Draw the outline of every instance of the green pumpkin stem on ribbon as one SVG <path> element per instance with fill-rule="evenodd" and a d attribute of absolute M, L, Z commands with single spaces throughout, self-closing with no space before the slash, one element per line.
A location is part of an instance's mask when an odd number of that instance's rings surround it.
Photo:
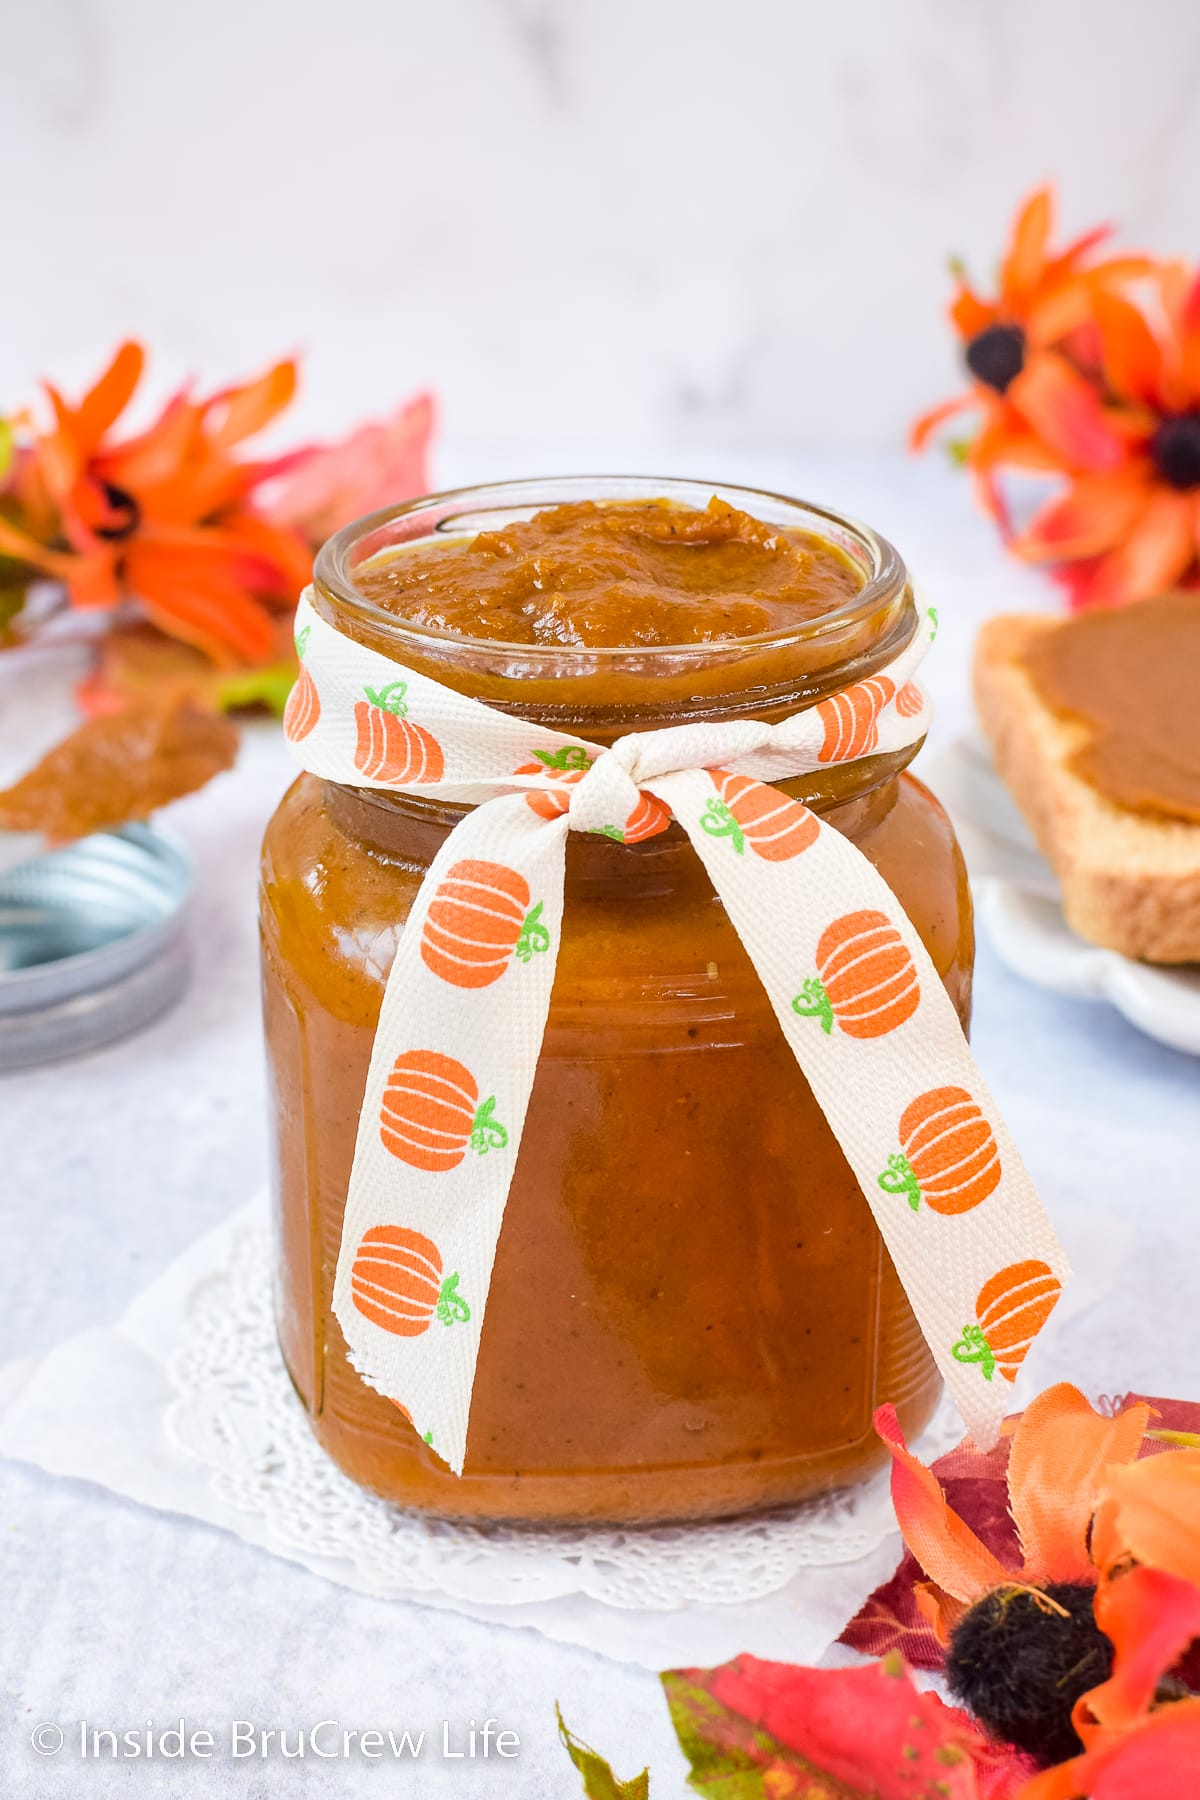
<path fill-rule="evenodd" d="M 391 683 L 378 691 L 368 686 L 363 689 L 368 701 L 374 706 L 399 718 L 404 718 L 408 710 L 404 698 L 408 683 L 403 680 Z"/>
<path fill-rule="evenodd" d="M 615 842 L 624 844 L 625 838 L 624 831 L 612 824 L 608 824 L 588 829 L 592 835 L 603 835 Z"/>
<path fill-rule="evenodd" d="M 958 1363 L 978 1365 L 985 1380 L 989 1382 L 993 1379 L 996 1367 L 996 1358 L 979 1324 L 971 1324 L 964 1327 L 961 1339 L 952 1346 L 951 1354 Z"/>
<path fill-rule="evenodd" d="M 805 979 L 800 993 L 792 1000 L 792 1009 L 798 1016 L 816 1018 L 820 1021 L 821 1029 L 828 1035 L 832 1034 L 834 1014 L 824 983 L 816 976 Z"/>
<path fill-rule="evenodd" d="M 726 803 L 715 796 L 710 798 L 699 821 L 702 829 L 711 837 L 728 837 L 736 854 L 743 855 L 745 847 L 745 836 L 741 826 Z"/>
<path fill-rule="evenodd" d="M 514 953 L 518 959 L 525 963 L 529 963 L 533 954 L 548 951 L 550 944 L 550 934 L 545 925 L 540 922 L 543 909 L 543 902 L 539 901 L 531 910 L 525 918 L 516 944 Z"/>
<path fill-rule="evenodd" d="M 306 623 L 297 633 L 295 637 L 295 648 L 298 659 L 303 659 L 312 627 Z"/>
<path fill-rule="evenodd" d="M 890 1194 L 905 1196 L 914 1212 L 920 1208 L 921 1190 L 915 1174 L 907 1157 L 898 1152 L 889 1156 L 887 1168 L 878 1176 L 878 1185 L 884 1191 Z"/>
<path fill-rule="evenodd" d="M 532 753 L 535 759 L 543 764 L 549 769 L 565 773 L 572 772 L 584 772 L 591 767 L 591 758 L 586 750 L 580 746 L 567 745 L 554 752 L 536 750 Z"/>
<path fill-rule="evenodd" d="M 439 1320 L 443 1325 L 449 1326 L 456 1322 L 468 1322 L 471 1317 L 471 1311 L 466 1301 L 458 1292 L 459 1274 L 455 1272 L 447 1277 L 442 1284 L 436 1305 L 436 1313 Z M 431 1442 L 431 1434 L 426 1433 L 425 1442 Z"/>
<path fill-rule="evenodd" d="M 479 1155 L 486 1155 L 490 1149 L 504 1149 L 508 1142 L 508 1135 L 504 1126 L 493 1118 L 496 1101 L 494 1094 L 482 1102 L 475 1114 L 470 1139 L 471 1148 Z"/>

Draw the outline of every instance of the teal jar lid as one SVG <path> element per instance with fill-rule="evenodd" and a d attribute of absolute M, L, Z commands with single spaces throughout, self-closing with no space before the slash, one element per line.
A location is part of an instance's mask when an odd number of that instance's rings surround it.
<path fill-rule="evenodd" d="M 134 823 L 116 831 L 98 833 L 0 872 L 0 1070 L 9 1070 L 90 1050 L 133 1032 L 163 1013 L 182 993 L 189 973 L 184 914 L 193 879 L 192 859 L 184 844 L 163 829 Z"/>

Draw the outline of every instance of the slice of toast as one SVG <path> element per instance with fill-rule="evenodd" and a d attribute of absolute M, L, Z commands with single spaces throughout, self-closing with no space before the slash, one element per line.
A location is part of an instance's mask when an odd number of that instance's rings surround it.
<path fill-rule="evenodd" d="M 1059 627 L 1056 619 L 1031 615 L 1003 615 L 984 623 L 976 644 L 974 671 L 975 703 L 998 770 L 1058 877 L 1065 916 L 1072 929 L 1089 941 L 1156 964 L 1200 961 L 1200 824 L 1140 813 L 1117 805 L 1067 766 L 1072 753 L 1089 738 L 1086 724 L 1061 717 L 1041 700 L 1019 659 L 1036 634 Z"/>

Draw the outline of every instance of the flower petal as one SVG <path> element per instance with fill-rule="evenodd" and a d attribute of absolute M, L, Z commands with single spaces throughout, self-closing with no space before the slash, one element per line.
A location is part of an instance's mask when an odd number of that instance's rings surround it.
<path fill-rule="evenodd" d="M 1179 313 L 1179 380 L 1185 403 L 1193 407 L 1200 405 L 1200 270 L 1198 270 L 1182 296 Z"/>
<path fill-rule="evenodd" d="M 1160 487 L 1152 495 L 1138 523 L 1123 546 L 1112 553 L 1114 597 L 1105 603 L 1113 604 L 1148 598 L 1174 586 L 1186 572 L 1194 557 L 1193 510 L 1191 495 Z"/>
<path fill-rule="evenodd" d="M 93 472 L 99 477 L 134 494 L 145 507 L 155 488 L 179 479 L 188 462 L 202 428 L 202 411 L 183 393 L 178 393 L 170 400 L 154 423 L 143 433 L 101 453 L 94 461 Z"/>
<path fill-rule="evenodd" d="M 961 280 L 948 308 L 948 315 L 962 338 L 968 341 L 996 321 L 996 308 L 976 294 L 965 281 Z"/>
<path fill-rule="evenodd" d="M 1005 299 L 1019 306 L 1035 288 L 1042 276 L 1046 265 L 1046 252 L 1053 219 L 1053 196 L 1050 187 L 1046 186 L 1035 190 L 1026 201 L 1017 215 L 1010 244 L 1001 268 L 1001 291 Z"/>
<path fill-rule="evenodd" d="M 206 402 L 205 414 L 215 414 L 218 422 L 214 425 L 210 422 L 207 436 L 217 449 L 227 449 L 260 431 L 289 405 L 296 391 L 297 367 L 295 359 L 287 359 L 271 367 L 261 376 L 243 385 L 225 389 Z"/>
<path fill-rule="evenodd" d="M 1095 1572 L 1088 1553 L 1088 1532 L 1099 1498 L 1101 1475 L 1108 1465 L 1130 1463 L 1137 1457 L 1151 1413 L 1147 1404 L 1133 1405 L 1113 1419 L 1096 1412 L 1079 1389 L 1062 1382 L 1038 1395 L 1025 1409 L 1013 1435 L 1008 1468 L 1010 1508 L 1017 1527 L 1027 1576 L 1034 1581 L 1073 1582 L 1090 1580 Z"/>
<path fill-rule="evenodd" d="M 1145 509 L 1150 491 L 1150 471 L 1128 466 L 1108 473 L 1079 475 L 1064 492 L 1039 510 L 1013 545 L 1014 552 L 1029 561 L 1052 561 L 1097 555 L 1112 548 L 1128 535 Z"/>
<path fill-rule="evenodd" d="M 130 401 L 142 375 L 145 359 L 143 348 L 135 341 L 130 340 L 121 344 L 108 367 L 82 400 L 74 415 L 73 434 L 82 460 L 86 461 L 94 454 L 106 432 L 114 425 Z"/>
<path fill-rule="evenodd" d="M 125 578 L 130 591 L 140 600 L 147 615 L 164 631 L 205 651 L 215 661 L 225 665 L 238 662 L 253 664 L 268 660 L 274 649 L 274 636 L 271 615 L 251 591 L 244 560 L 239 553 L 173 543 L 159 543 L 142 535 L 130 544 L 125 559 Z"/>
<path fill-rule="evenodd" d="M 1159 404 L 1162 389 L 1163 361 L 1161 348 L 1141 310 L 1121 296 L 1100 288 L 1093 296 L 1094 319 L 1101 336 L 1104 375 L 1115 394 L 1153 405 Z"/>
<path fill-rule="evenodd" d="M 1173 1668 L 1195 1638 L 1200 1637 L 1200 1587 L 1157 1568 L 1137 1567 L 1102 1582 L 1095 1600 L 1095 1621 L 1115 1645 L 1114 1670 L 1109 1680 L 1084 1695 L 1077 1704 L 1073 1722 L 1086 1745 L 1101 1730 L 1125 1727 L 1150 1708 L 1163 1676 Z"/>
<path fill-rule="evenodd" d="M 1012 1581 L 1012 1574 L 948 1505 L 937 1477 L 908 1450 L 893 1406 L 880 1407 L 874 1416 L 875 1429 L 892 1453 L 892 1500 L 905 1542 L 932 1581 L 954 1599 L 970 1602 L 995 1587 Z"/>
<path fill-rule="evenodd" d="M 1040 1773 L 1019 1791 L 1018 1800 L 1167 1800 L 1196 1800 L 1196 1771 L 1200 1766 L 1200 1699 L 1175 1702 L 1147 1715 L 1136 1727 L 1092 1748 L 1081 1756 Z"/>
<path fill-rule="evenodd" d="M 1131 1555 L 1141 1564 L 1162 1570 L 1200 1586 L 1200 1450 L 1181 1449 L 1162 1453 L 1126 1467 L 1113 1467 L 1104 1475 L 1105 1513 L 1104 1547 L 1106 1562 L 1118 1555 Z"/>
<path fill-rule="evenodd" d="M 1097 391 L 1058 354 L 1046 350 L 1029 357 L 1024 368 L 1008 388 L 1007 398 L 1046 445 L 1059 456 L 1067 470 L 1110 470 L 1120 466 L 1129 452 L 1125 441 L 1106 418 Z"/>
<path fill-rule="evenodd" d="M 924 448 L 933 434 L 949 419 L 977 402 L 977 397 L 973 391 L 969 391 L 934 406 L 919 416 L 913 423 L 909 431 L 908 448 L 915 452 Z"/>

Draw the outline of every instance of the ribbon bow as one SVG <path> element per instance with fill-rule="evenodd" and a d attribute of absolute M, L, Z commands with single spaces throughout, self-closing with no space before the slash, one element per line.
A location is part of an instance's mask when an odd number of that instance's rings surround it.
<path fill-rule="evenodd" d="M 858 849 L 810 810 L 765 783 L 913 745 L 928 730 L 929 704 L 912 678 L 937 626 L 933 611 L 892 665 L 773 726 L 748 719 L 629 733 L 607 749 L 494 710 L 341 635 L 302 597 L 297 618 L 301 671 L 288 703 L 284 729 L 303 768 L 334 781 L 469 805 L 433 860 L 405 924 L 385 990 L 361 1110 L 334 1292 L 334 1310 L 360 1375 L 403 1408 L 454 1473 L 462 1473 L 477 1352 L 495 1253 L 547 1017 L 562 922 L 566 832 L 578 829 L 634 844 L 678 823 L 687 834 L 757 971 L 785 1037 L 862 1187 L 935 1360 L 977 1442 L 991 1444 L 1005 1410 L 1004 1390 L 1056 1302 L 1068 1273 L 1064 1256 L 964 1040 L 956 1013 L 923 944 L 888 885 Z"/>

